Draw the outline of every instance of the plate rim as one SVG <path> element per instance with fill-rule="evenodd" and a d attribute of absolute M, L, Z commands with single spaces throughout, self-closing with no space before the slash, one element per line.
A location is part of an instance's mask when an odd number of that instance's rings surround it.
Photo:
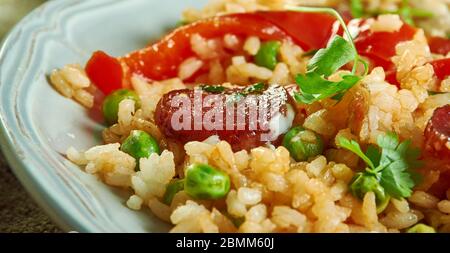
<path fill-rule="evenodd" d="M 40 99 L 33 99 L 32 104 L 23 102 L 34 94 L 26 90 L 31 87 L 30 83 L 39 82 L 36 78 L 47 73 L 51 70 L 40 68 L 38 64 L 46 60 L 38 60 L 44 45 L 48 42 L 48 38 L 58 41 L 65 40 L 66 32 L 66 20 L 70 20 L 74 17 L 82 14 L 90 15 L 97 10 L 110 7 L 115 10 L 118 5 L 123 4 L 131 10 L 144 4 L 159 4 L 158 0 L 63 0 L 53 1 L 49 0 L 36 8 L 23 18 L 9 31 L 0 44 L 0 147 L 11 170 L 30 196 L 37 204 L 62 231 L 67 232 L 73 231 L 84 233 L 151 232 L 166 231 L 166 228 L 161 228 L 161 221 L 150 218 L 151 222 L 147 225 L 137 227 L 127 226 L 127 222 L 114 222 L 114 214 L 123 214 L 125 209 L 121 209 L 117 212 L 108 210 L 104 204 L 108 202 L 111 195 L 97 194 L 97 184 L 93 185 L 91 181 L 85 181 L 83 176 L 71 170 L 72 164 L 67 159 L 63 159 L 46 139 L 47 135 L 40 135 L 40 124 L 35 121 L 37 116 L 32 114 L 32 105 Z M 181 3 L 177 12 L 189 6 L 199 6 L 204 4 L 207 0 L 188 0 Z M 79 52 L 80 48 L 70 40 L 67 46 Z M 130 218 L 131 222 L 140 222 L 141 218 Z M 177 0 L 170 0 L 174 4 L 178 4 Z"/>
<path fill-rule="evenodd" d="M 90 223 L 84 223 L 77 219 L 67 207 L 57 201 L 55 196 L 51 194 L 50 190 L 38 177 L 34 177 L 29 170 L 36 166 L 36 161 L 27 164 L 17 153 L 17 149 L 15 146 L 17 141 L 13 134 L 7 127 L 7 119 L 0 110 L 0 147 L 3 154 L 9 167 L 20 183 L 24 188 L 28 194 L 35 202 L 63 232 L 69 232 L 73 231 L 80 232 L 100 232 L 88 224 Z M 7 49 L 11 47 L 13 43 L 13 38 L 17 36 L 20 37 L 20 29 L 25 26 L 31 24 L 35 18 L 38 18 L 39 13 L 43 12 L 48 8 L 54 8 L 59 5 L 80 2 L 76 0 L 53 1 L 49 0 L 39 5 L 26 15 L 8 32 L 0 43 L 0 63 L 7 54 Z M 0 69 L 5 65 L 0 64 Z"/>

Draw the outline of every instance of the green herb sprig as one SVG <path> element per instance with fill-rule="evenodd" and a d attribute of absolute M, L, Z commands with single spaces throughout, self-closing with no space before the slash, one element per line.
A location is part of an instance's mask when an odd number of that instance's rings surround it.
<path fill-rule="evenodd" d="M 364 172 L 356 174 L 350 185 L 350 189 L 353 195 L 357 197 L 362 198 L 367 192 L 371 191 L 376 194 L 378 202 L 383 202 L 383 193 L 385 198 L 389 196 L 398 199 L 405 198 L 411 196 L 413 187 L 420 182 L 421 177 L 415 170 L 423 164 L 418 159 L 420 155 L 420 150 L 411 148 L 411 141 L 409 140 L 402 142 L 399 141 L 399 137 L 394 133 L 388 133 L 385 135 L 380 135 L 377 140 L 378 147 L 373 145 L 369 146 L 365 154 L 361 149 L 359 145 L 356 141 L 351 140 L 341 137 L 338 140 L 339 146 L 356 154 L 366 163 L 367 167 Z"/>
<path fill-rule="evenodd" d="M 286 6 L 288 10 L 301 12 L 314 13 L 326 13 L 335 17 L 343 28 L 345 34 L 348 40 L 338 35 L 332 39 L 326 48 L 318 50 L 314 55 L 307 66 L 307 72 L 305 75 L 299 74 L 296 78 L 296 82 L 300 88 L 300 92 L 295 94 L 295 98 L 299 103 L 310 104 L 323 99 L 330 98 L 340 100 L 347 91 L 359 82 L 363 78 L 356 74 L 359 63 L 362 62 L 365 68 L 365 74 L 368 70 L 368 65 L 360 57 L 358 53 L 351 34 L 345 22 L 338 12 L 332 8 L 310 7 L 302 7 Z M 342 75 L 342 81 L 333 82 L 326 79 L 350 61 L 353 61 L 353 68 L 351 74 L 346 74 Z"/>

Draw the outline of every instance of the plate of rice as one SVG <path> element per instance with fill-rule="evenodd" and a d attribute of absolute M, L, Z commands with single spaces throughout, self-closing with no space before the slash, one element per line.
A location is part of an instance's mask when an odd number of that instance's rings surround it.
<path fill-rule="evenodd" d="M 123 1 L 107 0 L 85 1 L 62 0 L 48 2 L 34 11 L 17 25 L 4 42 L 0 52 L 0 144 L 15 173 L 29 192 L 57 223 L 66 231 L 95 232 L 247 233 L 448 233 L 450 228 L 450 4 L 444 0 L 377 1 L 253 0 L 178 1 L 134 0 Z"/>

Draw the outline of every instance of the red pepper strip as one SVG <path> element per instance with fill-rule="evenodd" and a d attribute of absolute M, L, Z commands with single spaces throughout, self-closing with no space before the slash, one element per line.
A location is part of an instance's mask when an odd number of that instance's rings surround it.
<path fill-rule="evenodd" d="M 333 34 L 333 26 L 336 20 L 333 16 L 327 14 L 313 13 L 307 13 L 283 11 L 271 11 L 269 12 L 258 12 L 257 15 L 271 22 L 286 32 L 294 41 L 298 45 L 304 50 L 306 51 L 314 49 L 318 49 L 326 47 L 328 41 Z"/>
<path fill-rule="evenodd" d="M 447 59 L 442 59 L 431 62 L 432 67 L 433 66 L 436 76 L 441 80 L 443 80 L 450 76 L 450 58 L 445 58 Z"/>
<path fill-rule="evenodd" d="M 447 55 L 450 51 L 450 40 L 445 38 L 439 37 L 432 37 L 428 39 L 428 41 L 430 48 L 431 52 L 434 53 L 438 54 Z"/>
<path fill-rule="evenodd" d="M 257 36 L 264 40 L 288 40 L 291 38 L 272 23 L 264 20 L 258 14 L 232 14 L 234 15 L 221 16 L 199 21 L 179 28 L 174 31 L 155 44 L 148 47 L 131 53 L 121 58 L 116 59 L 108 56 L 104 53 L 98 52 L 93 55 L 86 67 L 86 72 L 95 85 L 107 95 L 112 90 L 118 89 L 117 82 L 120 76 L 125 77 L 121 81 L 121 87 L 130 87 L 130 76 L 135 73 L 143 76 L 151 80 L 163 80 L 177 76 L 178 66 L 187 58 L 194 56 L 194 52 L 191 50 L 190 37 L 194 34 L 198 34 L 205 38 L 212 38 L 221 37 L 228 33 L 234 34 L 240 36 Z M 112 67 L 117 65 L 118 61 L 123 66 L 120 68 Z M 109 73 L 113 77 L 107 77 L 104 73 Z"/>
<path fill-rule="evenodd" d="M 202 20 L 180 28 L 171 33 L 155 44 L 141 50 L 133 52 L 124 57 L 118 59 L 122 66 L 122 73 L 116 73 L 110 72 L 118 70 L 102 66 L 118 65 L 113 57 L 105 58 L 106 54 L 97 53 L 93 55 L 86 68 L 89 77 L 103 92 L 108 93 L 112 90 L 117 88 L 116 83 L 120 75 L 124 76 L 122 86 L 128 87 L 131 74 L 136 73 L 152 80 L 162 80 L 177 76 L 178 66 L 187 58 L 194 56 L 190 44 L 191 35 L 198 34 L 207 39 L 221 37 L 228 33 L 243 37 L 256 36 L 264 40 L 293 40 L 306 50 L 324 47 L 331 35 L 334 19 L 330 16 L 322 14 L 286 12 L 267 12 L 235 14 L 215 17 L 210 19 Z M 101 78 L 103 73 L 110 73 L 116 78 Z M 112 80 L 111 87 L 107 87 Z"/>
<path fill-rule="evenodd" d="M 207 39 L 212 38 L 221 37 L 229 33 L 239 36 L 256 36 L 264 40 L 286 40 L 290 39 L 288 35 L 270 22 L 264 20 L 256 14 L 233 14 L 235 15 L 221 16 L 199 21 L 180 28 L 165 37 L 159 42 L 147 48 L 132 53 L 120 59 L 128 68 L 127 75 L 134 73 L 141 74 L 148 79 L 157 80 L 161 80 L 177 76 L 178 67 L 184 60 L 195 55 L 191 49 L 190 38 L 193 34 L 198 34 Z"/>

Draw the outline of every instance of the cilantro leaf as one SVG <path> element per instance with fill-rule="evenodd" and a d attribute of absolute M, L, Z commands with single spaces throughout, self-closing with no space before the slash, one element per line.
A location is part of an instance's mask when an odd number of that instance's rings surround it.
<path fill-rule="evenodd" d="M 353 41 L 352 36 L 343 18 L 337 11 L 332 8 L 287 6 L 287 10 L 310 13 L 326 13 L 334 16 L 338 21 L 342 27 L 349 41 L 340 36 L 335 36 L 325 49 L 320 49 L 313 57 L 307 67 L 307 74 L 296 76 L 296 81 L 300 89 L 300 93 L 295 94 L 296 100 L 300 103 L 310 104 L 323 99 L 331 97 L 336 100 L 340 100 L 348 90 L 358 83 L 362 79 L 356 73 L 358 65 L 362 61 L 358 54 L 356 47 Z M 342 76 L 343 81 L 335 82 L 328 81 L 326 78 L 338 70 L 350 61 L 354 61 L 352 73 L 347 75 Z"/>
<path fill-rule="evenodd" d="M 307 67 L 309 72 L 314 72 L 320 75 L 327 77 L 334 73 L 346 64 L 355 59 L 357 55 L 350 42 L 346 41 L 343 37 L 339 36 L 335 36 L 334 38 L 325 49 L 320 49 L 314 56 L 310 61 Z"/>
<path fill-rule="evenodd" d="M 341 136 L 338 140 L 338 145 L 343 148 L 344 148 L 356 154 L 357 155 L 366 162 L 366 163 L 370 168 L 375 169 L 375 167 L 373 161 L 365 154 L 363 152 L 360 147 L 359 143 L 353 140 L 349 140 Z"/>
<path fill-rule="evenodd" d="M 390 132 L 385 135 L 380 135 L 377 140 L 378 145 L 382 148 L 382 153 L 379 167 L 374 171 L 381 171 L 380 183 L 391 196 L 395 198 L 409 197 L 412 193 L 412 189 L 420 179 L 412 170 L 422 165 L 417 159 L 420 157 L 420 150 L 411 148 L 411 141 L 407 140 L 400 143 L 398 136 L 394 133 Z"/>
<path fill-rule="evenodd" d="M 389 193 L 393 198 L 399 199 L 403 197 L 409 197 L 412 193 L 412 188 L 416 185 L 410 174 L 406 170 L 408 166 L 405 161 L 401 160 L 397 160 L 392 163 L 381 172 L 380 183 L 385 189 L 385 191 Z"/>
<path fill-rule="evenodd" d="M 374 166 L 374 167 L 378 167 L 380 162 L 381 157 L 381 153 L 378 148 L 374 145 L 369 145 L 367 149 L 365 154 L 372 162 Z"/>
<path fill-rule="evenodd" d="M 323 99 L 332 97 L 337 98 L 342 98 L 343 93 L 344 93 L 358 83 L 362 78 L 351 74 L 342 76 L 343 80 L 339 82 L 335 82 L 329 81 L 325 79 L 316 72 L 310 72 L 305 75 L 297 75 L 296 80 L 300 90 L 300 92 L 295 94 L 295 98 L 298 102 L 306 104 L 310 104 Z"/>
<path fill-rule="evenodd" d="M 352 48 L 354 52 L 354 58 L 353 56 L 354 65 L 352 70 L 352 74 L 355 74 L 358 66 L 359 61 L 360 63 L 360 58 L 355 45 L 352 35 L 349 30 L 346 23 L 343 18 L 335 9 L 331 8 L 318 7 L 296 6 L 286 5 L 285 9 L 292 11 L 302 12 L 309 13 L 324 13 L 329 14 L 335 17 L 343 29 L 344 33 L 347 37 L 349 39 L 348 43 Z"/>
<path fill-rule="evenodd" d="M 363 4 L 361 0 L 351 0 L 350 2 L 350 6 L 351 14 L 353 17 L 354 18 L 359 18 L 363 17 L 364 13 L 364 9 Z"/>
<path fill-rule="evenodd" d="M 399 144 L 399 139 L 397 135 L 394 133 L 390 132 L 385 135 L 379 135 L 377 139 L 377 144 L 382 148 L 391 150 L 396 148 Z"/>
<path fill-rule="evenodd" d="M 350 141 L 342 137 L 339 140 L 339 146 L 347 149 L 353 152 L 363 159 L 369 167 L 365 171 L 366 176 L 372 175 L 376 177 L 380 184 L 388 195 L 398 199 L 408 197 L 412 194 L 412 188 L 421 181 L 421 176 L 413 170 L 421 166 L 421 162 L 417 160 L 420 156 L 420 150 L 412 148 L 410 139 L 400 143 L 398 135 L 394 133 L 389 133 L 379 136 L 377 140 L 378 148 L 373 145 L 369 146 L 365 154 L 362 151 L 358 143 L 354 141 Z M 351 185 L 351 189 L 366 191 L 363 189 L 372 189 L 366 185 Z M 363 194 L 359 191 L 358 195 Z"/>

